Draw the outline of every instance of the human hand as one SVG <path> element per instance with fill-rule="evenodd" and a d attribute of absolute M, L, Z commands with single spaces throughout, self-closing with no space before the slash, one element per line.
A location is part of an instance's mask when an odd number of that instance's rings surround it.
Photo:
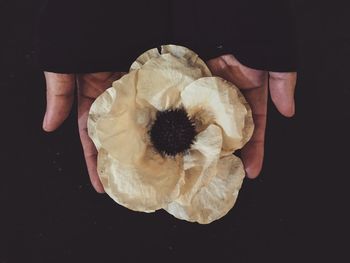
<path fill-rule="evenodd" d="M 95 190 L 100 193 L 104 193 L 104 190 L 97 173 L 97 151 L 87 132 L 87 120 L 90 108 L 95 99 L 108 88 L 111 87 L 113 81 L 120 78 L 125 73 L 119 72 L 105 72 L 82 74 L 64 74 L 48 72 L 44 72 L 46 81 L 47 93 L 47 104 L 46 111 L 43 122 L 43 129 L 48 132 L 51 132 L 57 129 L 64 121 L 68 116 L 71 110 L 74 98 L 75 88 L 77 86 L 78 114 L 78 122 L 79 132 L 90 180 Z"/>
<path fill-rule="evenodd" d="M 292 117 L 295 112 L 294 92 L 296 83 L 297 72 L 287 72 L 283 73 L 277 72 L 271 72 L 260 70 L 256 70 L 243 65 L 232 55 L 224 55 L 217 58 L 209 60 L 207 64 L 213 74 L 221 77 L 235 84 L 242 92 L 252 109 L 255 126 L 254 132 L 251 139 L 242 149 L 241 156 L 246 172 L 247 178 L 256 178 L 259 174 L 262 168 L 264 155 L 264 143 L 266 122 L 268 91 L 269 89 L 272 101 L 280 113 L 287 117 Z"/>

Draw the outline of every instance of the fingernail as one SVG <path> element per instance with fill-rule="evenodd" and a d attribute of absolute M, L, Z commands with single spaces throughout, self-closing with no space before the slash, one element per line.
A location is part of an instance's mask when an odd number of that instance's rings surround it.
<path fill-rule="evenodd" d="M 293 117 L 295 113 L 295 105 L 294 101 L 293 101 L 291 106 L 289 114 L 288 113 L 287 117 Z"/>
<path fill-rule="evenodd" d="M 46 132 L 47 128 L 47 114 L 46 111 L 43 119 L 43 126 L 42 124 L 43 130 L 45 130 Z"/>
<path fill-rule="evenodd" d="M 93 188 L 94 188 L 96 192 L 101 193 L 105 193 L 104 189 L 100 182 L 93 182 L 92 185 L 93 183 Z"/>
<path fill-rule="evenodd" d="M 260 172 L 261 172 L 261 168 L 247 167 L 245 168 L 246 176 L 246 177 L 250 179 L 254 179 L 259 176 Z"/>
<path fill-rule="evenodd" d="M 94 187 L 96 191 L 96 192 L 101 194 L 105 193 L 104 189 L 100 187 L 95 185 Z"/>

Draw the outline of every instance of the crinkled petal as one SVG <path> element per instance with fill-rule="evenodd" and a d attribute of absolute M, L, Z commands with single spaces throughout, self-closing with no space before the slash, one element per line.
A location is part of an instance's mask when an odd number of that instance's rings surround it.
<path fill-rule="evenodd" d="M 97 166 L 99 176 L 107 194 L 118 203 L 134 211 L 152 212 L 163 207 L 168 203 L 176 199 L 180 193 L 180 188 L 183 183 L 184 173 L 182 159 L 178 157 L 177 159 L 164 158 L 152 150 L 151 147 L 147 147 L 146 152 L 140 160 L 134 164 L 127 164 L 116 159 L 103 149 L 99 150 Z"/>
<path fill-rule="evenodd" d="M 206 77 L 197 80 L 188 85 L 181 93 L 181 100 L 190 117 L 196 121 L 196 125 L 200 130 L 205 128 L 212 123 L 219 125 L 223 130 L 223 152 L 226 154 L 230 154 L 236 150 L 242 148 L 245 143 L 249 140 L 252 134 L 254 126 L 250 107 L 237 87 L 231 83 L 219 77 Z"/>
<path fill-rule="evenodd" d="M 245 175 L 244 169 L 241 160 L 237 157 L 233 155 L 224 156 L 218 161 L 217 172 L 207 185 L 203 186 L 192 199 L 191 205 L 182 205 L 176 201 L 169 203 L 164 209 L 177 218 L 193 222 L 197 222 L 201 224 L 207 224 L 222 217 L 227 214 L 230 209 L 234 206 Z"/>
<path fill-rule="evenodd" d="M 196 53 L 189 49 L 185 47 L 176 45 L 162 45 L 160 51 L 156 48 L 151 49 L 141 54 L 131 66 L 129 71 L 139 69 L 147 62 L 152 59 L 157 58 L 163 54 L 171 54 L 176 57 L 185 60 L 187 64 L 195 68 L 199 68 L 204 76 L 212 76 L 211 72 L 205 63 Z"/>
<path fill-rule="evenodd" d="M 176 45 L 165 45 L 161 47 L 161 53 L 164 54 L 171 54 L 176 57 L 185 59 L 189 65 L 193 67 L 198 68 L 201 70 L 203 77 L 208 77 L 212 76 L 212 75 L 209 69 L 206 64 L 196 53 L 189 49 L 185 47 Z"/>
<path fill-rule="evenodd" d="M 184 88 L 195 80 L 200 78 L 204 75 L 201 69 L 188 64 L 186 60 L 178 58 L 169 53 L 150 60 L 139 69 L 137 91 L 137 98 L 145 100 L 159 111 L 162 111 L 171 108 L 176 108 L 181 104 L 180 97 L 180 93 Z"/>
<path fill-rule="evenodd" d="M 101 145 L 96 132 L 96 123 L 100 118 L 105 116 L 110 112 L 112 105 L 113 101 L 116 99 L 116 95 L 117 93 L 115 88 L 111 87 L 112 88 L 109 88 L 99 96 L 96 99 L 92 105 L 89 112 L 88 122 L 87 120 L 88 133 L 90 137 L 93 141 L 97 149 L 100 149 Z"/>
<path fill-rule="evenodd" d="M 202 187 L 216 174 L 216 168 L 218 160 L 219 159 L 222 145 L 222 135 L 221 128 L 214 124 L 212 124 L 196 136 L 196 141 L 192 146 L 188 154 L 187 153 L 184 157 L 185 183 L 182 188 L 180 197 L 176 201 L 183 205 L 189 205 L 191 202 L 193 197 L 199 190 Z"/>
<path fill-rule="evenodd" d="M 190 50 L 184 47 L 172 45 L 166 45 L 161 47 L 160 53 L 156 48 L 149 50 L 140 56 L 131 66 L 131 70 L 139 70 L 139 75 L 137 93 L 137 98 L 145 100 L 158 110 L 161 111 L 171 108 L 176 108 L 181 104 L 180 99 L 180 93 L 183 89 L 185 87 L 193 81 L 202 77 L 211 76 L 211 72 L 203 61 L 199 58 L 197 54 Z"/>
<path fill-rule="evenodd" d="M 242 132 L 243 134 L 243 138 L 241 143 L 242 147 L 250 140 L 253 134 L 254 128 L 254 122 L 251 108 L 249 104 L 241 92 L 238 90 L 237 94 L 239 98 L 239 99 L 244 105 L 247 110 L 247 113 L 245 117 L 244 123 L 244 127 Z"/>
<path fill-rule="evenodd" d="M 104 96 L 109 99 L 106 99 L 101 102 L 107 104 L 100 108 L 103 113 L 105 108 L 109 112 L 101 116 L 94 122 L 90 121 L 90 126 L 94 126 L 91 130 L 95 135 L 99 144 L 99 148 L 104 148 L 111 156 L 120 161 L 126 163 L 133 163 L 140 159 L 145 153 L 148 142 L 148 137 L 147 132 L 154 118 L 156 111 L 153 107 L 143 100 L 136 100 L 138 71 L 135 71 L 114 82 L 112 89 L 116 90 L 117 96 L 110 97 Z M 97 106 L 101 106 L 100 102 L 94 109 L 94 115 L 98 114 L 99 110 L 95 110 Z"/>
<path fill-rule="evenodd" d="M 141 68 L 148 60 L 159 57 L 161 55 L 158 50 L 157 48 L 153 48 L 149 50 L 140 55 L 132 64 L 130 67 L 130 71 L 136 70 Z"/>
<path fill-rule="evenodd" d="M 127 113 L 114 117 L 109 117 L 101 118 L 97 123 L 97 133 L 101 144 L 101 148 L 105 149 L 110 155 L 121 162 L 128 164 L 134 163 L 138 161 L 146 152 L 147 143 L 146 136 L 146 130 L 136 124 L 128 113 Z"/>

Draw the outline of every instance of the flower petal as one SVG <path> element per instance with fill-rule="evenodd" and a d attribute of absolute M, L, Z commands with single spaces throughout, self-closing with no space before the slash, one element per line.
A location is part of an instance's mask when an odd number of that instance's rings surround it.
<path fill-rule="evenodd" d="M 180 97 L 180 93 L 184 88 L 195 80 L 203 77 L 202 69 L 187 63 L 188 61 L 184 59 L 180 59 L 169 53 L 150 60 L 140 69 L 138 75 L 137 94 L 137 98 L 145 100 L 158 110 L 161 111 L 171 108 L 176 108 L 181 104 Z"/>
<path fill-rule="evenodd" d="M 96 124 L 98 120 L 102 117 L 106 116 L 110 111 L 112 106 L 113 101 L 116 99 L 116 95 L 117 93 L 115 88 L 111 87 L 112 88 L 109 88 L 99 96 L 96 99 L 90 108 L 89 115 L 87 123 L 89 137 L 92 139 L 97 149 L 101 147 L 96 131 Z"/>
<path fill-rule="evenodd" d="M 117 91 L 118 96 L 114 96 L 109 99 L 104 101 L 106 103 L 105 108 L 101 108 L 102 112 L 106 113 L 99 117 L 95 122 L 91 122 L 91 126 L 95 125 L 94 129 L 91 129 L 97 139 L 99 144 L 99 148 L 103 148 L 117 160 L 127 163 L 133 163 L 142 157 L 145 152 L 148 141 L 148 137 L 147 132 L 156 114 L 156 110 L 144 100 L 136 100 L 138 70 L 124 76 L 113 83 L 113 89 Z M 98 115 L 98 109 L 93 112 Z M 107 114 L 104 109 L 108 110 Z M 96 107 L 100 105 L 99 103 Z"/>
<path fill-rule="evenodd" d="M 176 45 L 162 45 L 160 51 L 156 48 L 151 49 L 141 54 L 131 66 L 130 71 L 134 70 L 139 69 L 147 62 L 152 59 L 157 58 L 163 54 L 171 54 L 176 57 L 182 59 L 186 60 L 189 65 L 193 67 L 201 69 L 203 76 L 212 76 L 211 72 L 203 60 L 199 58 L 197 54 L 191 50 L 185 47 Z"/>
<path fill-rule="evenodd" d="M 214 124 L 207 126 L 207 129 L 198 134 L 195 142 L 192 146 L 188 154 L 184 156 L 185 182 L 181 190 L 181 196 L 176 201 L 183 205 L 189 205 L 193 197 L 199 190 L 202 187 L 216 174 L 216 168 L 220 155 L 222 144 L 222 135 L 221 128 Z"/>
<path fill-rule="evenodd" d="M 212 75 L 209 69 L 206 64 L 196 53 L 189 49 L 185 47 L 176 45 L 163 45 L 161 48 L 161 54 L 171 54 L 176 57 L 185 59 L 189 65 L 193 67 L 198 68 L 201 70 L 203 77 L 208 77 L 212 76 Z"/>
<path fill-rule="evenodd" d="M 159 154 L 155 153 L 151 147 L 147 147 L 146 152 L 139 161 L 133 164 L 127 164 L 116 159 L 103 149 L 99 150 L 97 168 L 102 183 L 107 194 L 118 203 L 130 209 L 135 211 L 152 212 L 161 208 L 178 197 L 180 193 L 180 188 L 183 183 L 184 174 L 182 161 L 180 157 L 174 159 L 161 157 Z"/>
<path fill-rule="evenodd" d="M 207 185 L 203 186 L 196 194 L 189 205 L 182 205 L 176 201 L 169 203 L 164 209 L 177 218 L 193 222 L 197 222 L 201 224 L 207 224 L 222 217 L 227 214 L 230 209 L 234 206 L 245 174 L 241 160 L 237 157 L 233 155 L 224 156 L 218 161 L 217 172 Z"/>
<path fill-rule="evenodd" d="M 180 104 L 180 93 L 184 87 L 200 77 L 211 76 L 210 71 L 204 62 L 200 59 L 196 53 L 184 47 L 172 45 L 161 46 L 161 51 L 159 52 L 156 48 L 148 51 L 141 55 L 131 66 L 131 70 L 139 70 L 138 89 L 137 97 L 146 100 L 158 110 L 161 111 L 171 108 L 177 108 Z"/>
<path fill-rule="evenodd" d="M 197 80 L 188 85 L 181 93 L 181 100 L 183 105 L 191 118 L 196 120 L 196 123 L 199 130 L 205 129 L 209 124 L 214 123 L 220 126 L 223 130 L 223 151 L 224 155 L 230 154 L 236 150 L 242 148 L 245 143 L 249 140 L 252 134 L 254 125 L 253 122 L 251 109 L 238 88 L 231 83 L 219 77 L 206 77 Z"/>
<path fill-rule="evenodd" d="M 115 117 L 109 117 L 101 118 L 97 123 L 96 130 L 97 128 L 97 136 L 100 142 L 101 148 L 105 149 L 109 154 L 117 160 L 126 164 L 131 164 L 137 162 L 145 154 L 147 145 L 146 134 L 147 130 L 137 126 L 128 112 L 125 112 L 125 114 L 121 114 Z"/>
<path fill-rule="evenodd" d="M 156 58 L 160 56 L 160 54 L 157 48 L 154 48 L 147 51 L 142 54 L 134 61 L 130 67 L 130 71 L 136 70 L 141 68 L 147 61 L 153 58 Z"/>

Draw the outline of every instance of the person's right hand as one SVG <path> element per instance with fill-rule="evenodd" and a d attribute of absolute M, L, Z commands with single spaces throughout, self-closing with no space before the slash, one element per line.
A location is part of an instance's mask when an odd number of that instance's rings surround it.
<path fill-rule="evenodd" d="M 292 117 L 295 112 L 294 92 L 296 83 L 297 72 L 271 72 L 253 69 L 243 65 L 232 55 L 224 55 L 208 61 L 207 64 L 213 74 L 221 77 L 235 84 L 241 91 L 252 108 L 253 118 L 255 125 L 254 132 L 251 139 L 242 149 L 241 155 L 246 172 L 247 178 L 256 178 L 259 174 L 262 168 L 264 155 L 264 148 L 265 134 L 267 107 L 268 91 L 270 91 L 270 95 L 273 102 L 280 113 L 287 117 Z"/>
<path fill-rule="evenodd" d="M 104 190 L 97 173 L 97 151 L 92 141 L 88 135 L 87 128 L 87 121 L 89 110 L 92 104 L 97 97 L 108 88 L 111 87 L 113 81 L 120 78 L 125 73 L 117 72 L 105 72 L 82 74 L 62 74 L 49 72 L 45 72 L 47 92 L 47 104 L 46 111 L 43 122 L 43 129 L 48 132 L 51 132 L 57 129 L 64 121 L 68 116 L 71 110 L 74 98 L 75 88 L 77 86 L 78 112 L 78 121 L 79 133 L 83 149 L 87 167 L 91 182 L 96 191 L 100 193 L 104 193 Z"/>

